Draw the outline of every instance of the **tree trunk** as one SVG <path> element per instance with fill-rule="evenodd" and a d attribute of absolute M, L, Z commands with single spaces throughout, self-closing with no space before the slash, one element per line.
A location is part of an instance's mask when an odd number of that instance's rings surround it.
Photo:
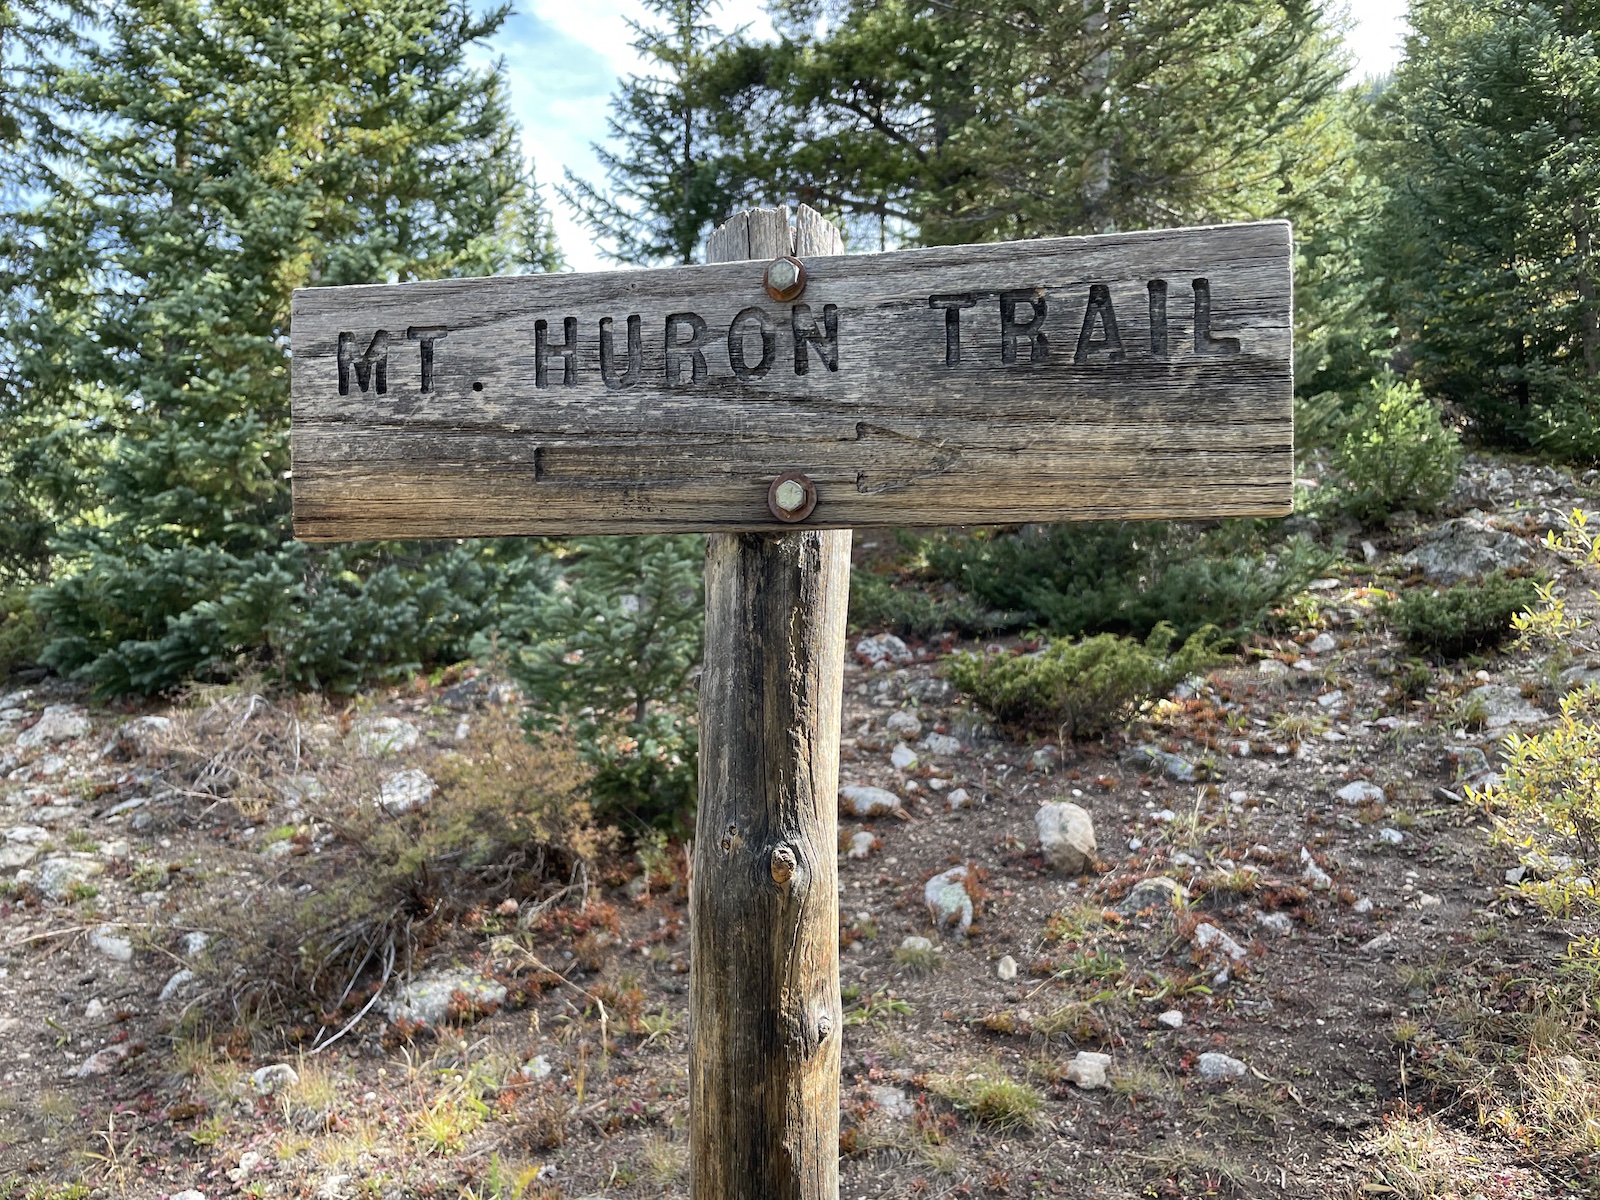
<path fill-rule="evenodd" d="M 690 1193 L 693 1200 L 838 1200 L 839 1071 L 842 1024 L 839 991 L 837 860 L 837 776 L 851 532 L 806 530 L 780 534 L 720 534 L 709 538 L 705 572 L 706 638 L 700 701 L 699 805 L 691 893 Z M 838 233 L 803 205 L 793 234 L 786 209 L 740 213 L 711 235 L 707 258 L 712 262 L 842 253 Z"/>

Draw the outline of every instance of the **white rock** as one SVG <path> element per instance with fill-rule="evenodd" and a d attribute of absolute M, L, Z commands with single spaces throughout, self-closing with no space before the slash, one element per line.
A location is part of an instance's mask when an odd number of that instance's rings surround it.
<path fill-rule="evenodd" d="M 8 870 L 25 867 L 39 854 L 39 847 L 21 842 L 8 842 L 0 846 L 0 869 Z"/>
<path fill-rule="evenodd" d="M 919 761 L 916 752 L 902 742 L 896 744 L 891 754 L 891 763 L 894 768 L 901 771 L 909 771 L 915 769 Z"/>
<path fill-rule="evenodd" d="M 359 720 L 352 726 L 351 735 L 359 752 L 372 757 L 381 757 L 406 751 L 417 745 L 421 737 L 420 730 L 410 722 L 391 716 L 369 716 Z"/>
<path fill-rule="evenodd" d="M 1018 973 L 1018 964 L 1012 955 L 1007 954 L 998 961 L 996 968 L 998 978 L 1003 982 L 1010 982 L 1016 980 Z"/>
<path fill-rule="evenodd" d="M 1328 711 L 1334 711 L 1343 708 L 1345 703 L 1345 695 L 1342 690 L 1334 690 L 1317 696 L 1317 702 L 1319 706 Z"/>
<path fill-rule="evenodd" d="M 134 950 L 131 940 L 122 935 L 118 927 L 110 925 L 101 925 L 92 930 L 89 937 L 90 945 L 101 954 L 114 961 L 126 963 L 132 961 Z"/>
<path fill-rule="evenodd" d="M 506 988 L 496 981 L 465 972 L 435 972 L 417 978 L 403 986 L 385 1010 L 391 1022 L 404 1021 L 425 1026 L 436 1026 L 449 1019 L 451 1007 L 481 1009 L 500 1004 L 506 998 Z"/>
<path fill-rule="evenodd" d="M 1030 757 L 1030 771 L 1047 774 L 1053 771 L 1060 762 L 1061 758 L 1059 750 L 1054 746 L 1048 745 L 1034 751 Z"/>
<path fill-rule="evenodd" d="M 916 1108 L 904 1092 L 898 1088 L 886 1085 L 870 1085 L 867 1090 L 869 1099 L 884 1116 L 892 1120 L 908 1120 L 914 1116 Z"/>
<path fill-rule="evenodd" d="M 298 1073 L 289 1064 L 280 1062 L 259 1068 L 253 1072 L 250 1077 L 252 1087 L 258 1095 L 273 1095 L 297 1085 L 299 1081 Z"/>
<path fill-rule="evenodd" d="M 1083 1090 L 1098 1090 L 1110 1087 L 1109 1070 L 1112 1060 L 1108 1054 L 1089 1051 L 1079 1051 L 1072 1061 L 1068 1063 L 1065 1074 L 1068 1082 Z"/>
<path fill-rule="evenodd" d="M 1303 877 L 1314 890 L 1330 890 L 1332 886 L 1331 877 L 1317 864 L 1307 848 L 1302 847 L 1300 858 L 1303 868 Z"/>
<path fill-rule="evenodd" d="M 862 830 L 852 835 L 847 853 L 848 858 L 854 860 L 861 860 L 867 858 L 871 852 L 876 839 L 872 833 Z"/>
<path fill-rule="evenodd" d="M 964 788 L 956 788 L 947 795 L 947 803 L 950 811 L 972 806 L 972 801 L 970 795 Z"/>
<path fill-rule="evenodd" d="M 175 998 L 196 978 L 192 970 L 185 968 L 173 973 L 165 983 L 158 997 L 158 1002 L 165 1003 Z"/>
<path fill-rule="evenodd" d="M 925 904 L 936 926 L 942 928 L 955 924 L 958 935 L 965 936 L 973 920 L 974 904 L 964 885 L 968 874 L 966 866 L 956 866 L 931 878 L 925 886 Z"/>
<path fill-rule="evenodd" d="M 921 746 L 931 754 L 940 757 L 949 757 L 961 754 L 963 747 L 961 741 L 957 738 L 946 734 L 931 733 L 921 742 Z"/>
<path fill-rule="evenodd" d="M 1268 676 L 1283 676 L 1289 674 L 1289 667 L 1280 660 L 1273 658 L 1267 658 L 1260 661 L 1258 665 L 1258 670 L 1260 674 Z"/>
<path fill-rule="evenodd" d="M 192 958 L 202 953 L 209 943 L 209 935 L 201 931 L 192 931 L 185 934 L 181 940 L 181 952 L 185 957 Z"/>
<path fill-rule="evenodd" d="M 1171 1029 L 1179 1029 L 1184 1023 L 1184 1017 L 1181 1011 L 1174 1009 L 1160 1013 L 1156 1019 L 1161 1025 Z"/>
<path fill-rule="evenodd" d="M 1358 914 L 1366 914 L 1372 912 L 1374 907 L 1373 901 L 1370 898 L 1364 897 L 1357 900 L 1352 906 L 1352 911 Z"/>
<path fill-rule="evenodd" d="M 168 1200 L 208 1200 L 203 1192 L 193 1189 L 188 1189 L 172 1194 Z"/>
<path fill-rule="evenodd" d="M 1474 689 L 1466 694 L 1463 704 L 1481 704 L 1486 716 L 1486 727 L 1492 731 L 1501 730 L 1514 725 L 1535 724 L 1549 719 L 1549 714 L 1528 702 L 1519 690 L 1505 685 L 1485 684 Z"/>
<path fill-rule="evenodd" d="M 16 744 L 19 749 L 27 750 L 74 739 L 87 735 L 92 730 L 92 722 L 83 706 L 59 704 L 46 707 L 38 722 L 17 736 Z"/>
<path fill-rule="evenodd" d="M 1482 521 L 1468 516 L 1445 522 L 1434 531 L 1427 542 L 1404 556 L 1400 561 L 1406 569 L 1420 570 L 1430 582 L 1448 584 L 1479 578 L 1493 571 L 1524 565 L 1529 559 L 1529 550 L 1523 540 L 1513 535 L 1490 527 Z"/>
<path fill-rule="evenodd" d="M 1398 830 L 1387 827 L 1379 829 L 1378 840 L 1386 844 L 1397 846 L 1404 842 L 1404 835 Z"/>
<path fill-rule="evenodd" d="M 1321 632 L 1311 642 L 1304 647 L 1305 651 L 1312 654 L 1327 654 L 1339 648 L 1336 639 L 1326 632 Z"/>
<path fill-rule="evenodd" d="M 108 861 L 122 861 L 127 859 L 131 852 L 129 842 L 124 839 L 114 839 L 100 844 L 97 851 L 100 857 Z"/>
<path fill-rule="evenodd" d="M 1149 812 L 1149 818 L 1153 823 L 1160 824 L 1170 823 L 1176 820 L 1177 813 L 1170 809 L 1162 809 Z"/>
<path fill-rule="evenodd" d="M 128 1043 L 119 1043 L 102 1048 L 93 1054 L 82 1063 L 75 1073 L 80 1078 L 85 1078 L 108 1075 L 115 1072 L 131 1051 Z"/>
<path fill-rule="evenodd" d="M 1524 865 L 1519 865 L 1515 867 L 1507 869 L 1504 876 L 1505 882 L 1510 885 L 1517 885 L 1521 883 L 1527 874 L 1527 867 Z"/>
<path fill-rule="evenodd" d="M 1364 943 L 1359 947 L 1360 951 L 1367 954 L 1376 954 L 1391 948 L 1396 944 L 1396 937 L 1390 932 L 1385 931 L 1378 934 Z"/>
<path fill-rule="evenodd" d="M 349 1200 L 353 1195 L 353 1176 L 345 1174 L 331 1174 L 323 1178 L 317 1185 L 315 1192 L 315 1200 Z"/>
<path fill-rule="evenodd" d="M 95 997 L 90 1000 L 85 1009 L 84 1016 L 86 1020 L 93 1022 L 104 1022 L 108 1015 L 108 1010 L 101 998 Z"/>
<path fill-rule="evenodd" d="M 1205 921 L 1195 927 L 1193 938 L 1195 944 L 1201 951 L 1215 951 L 1237 962 L 1247 957 L 1247 950 L 1220 928 Z"/>
<path fill-rule="evenodd" d="M 1088 812 L 1078 805 L 1068 802 L 1052 802 L 1040 806 L 1034 814 L 1041 852 L 1053 868 L 1071 874 L 1080 874 L 1093 866 L 1098 851 L 1092 820 Z"/>
<path fill-rule="evenodd" d="M 6 842 L 23 843 L 37 845 L 47 840 L 49 835 L 47 830 L 41 826 L 28 824 L 24 824 L 12 828 L 6 832 L 5 838 Z"/>
<path fill-rule="evenodd" d="M 96 859 L 77 855 L 63 855 L 56 858 L 47 858 L 39 865 L 38 882 L 40 891 L 53 900 L 63 900 L 76 885 L 87 882 L 105 871 L 105 864 Z"/>
<path fill-rule="evenodd" d="M 914 656 L 903 640 L 892 634 L 884 634 L 862 639 L 855 647 L 856 654 L 874 666 L 910 662 Z"/>
<path fill-rule="evenodd" d="M 1293 925 L 1292 919 L 1286 913 L 1276 912 L 1272 913 L 1258 912 L 1255 915 L 1255 922 L 1258 926 L 1279 937 L 1288 936 L 1292 933 Z"/>
<path fill-rule="evenodd" d="M 1335 792 L 1336 798 L 1348 804 L 1357 805 L 1372 803 L 1383 804 L 1386 800 L 1386 794 L 1381 787 L 1365 780 L 1358 780 L 1346 784 Z"/>
<path fill-rule="evenodd" d="M 841 809 L 858 817 L 870 817 L 890 815 L 902 810 L 900 799 L 893 793 L 878 787 L 855 785 L 848 785 L 840 788 L 838 793 Z"/>
<path fill-rule="evenodd" d="M 382 781 L 378 798 L 378 806 L 391 815 L 400 815 L 427 804 L 437 790 L 437 784 L 422 770 L 413 768 L 391 774 Z"/>
<path fill-rule="evenodd" d="M 1198 1062 L 1198 1072 L 1202 1079 L 1217 1080 L 1243 1077 L 1248 1069 L 1242 1061 L 1220 1052 L 1207 1052 L 1200 1055 Z"/>
<path fill-rule="evenodd" d="M 926 953 L 934 951 L 935 946 L 931 939 L 917 935 L 911 935 L 904 938 L 899 949 L 915 953 Z"/>
<path fill-rule="evenodd" d="M 922 733 L 922 723 L 914 714 L 905 710 L 896 710 L 889 715 L 885 723 L 885 728 L 890 732 L 908 740 L 917 738 Z"/>

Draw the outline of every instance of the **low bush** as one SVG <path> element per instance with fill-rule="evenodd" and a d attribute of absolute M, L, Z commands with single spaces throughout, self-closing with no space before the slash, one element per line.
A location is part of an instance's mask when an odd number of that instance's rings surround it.
<path fill-rule="evenodd" d="M 1185 677 L 1222 661 L 1215 647 L 1217 632 L 1206 626 L 1192 634 L 1175 653 L 1168 653 L 1177 637 L 1171 625 L 1159 624 L 1144 643 L 1107 633 L 1078 641 L 1056 640 L 1035 654 L 965 653 L 951 657 L 946 669 L 951 681 L 1003 724 L 1016 730 L 1058 733 L 1067 738 L 1086 738 L 1101 734 L 1130 718 L 1142 702 L 1164 694 Z"/>
<path fill-rule="evenodd" d="M 1395 620 L 1408 645 L 1419 653 L 1451 659 L 1498 646 L 1513 633 L 1513 618 L 1533 607 L 1540 595 L 1534 581 L 1494 572 L 1481 583 L 1463 582 L 1443 591 L 1415 590 L 1405 593 L 1393 607 Z"/>
<path fill-rule="evenodd" d="M 491 708 L 475 719 L 466 743 L 426 765 L 439 788 L 431 800 L 394 815 L 376 803 L 375 779 L 358 774 L 328 781 L 322 791 L 338 802 L 308 802 L 308 812 L 333 830 L 337 837 L 318 854 L 289 859 L 310 889 L 305 896 L 216 915 L 220 946 L 208 956 L 213 984 L 239 1007 L 274 1016 L 311 1009 L 332 1013 L 358 1006 L 380 982 L 412 969 L 415 951 L 437 941 L 468 914 L 490 912 L 506 898 L 528 901 L 567 883 L 603 844 L 587 799 L 588 773 L 572 740 L 557 733 L 530 740 L 513 712 Z"/>
<path fill-rule="evenodd" d="M 0 680 L 4 680 L 15 671 L 36 661 L 43 642 L 43 631 L 36 613 L 28 606 L 26 588 L 16 587 L 8 590 L 0 588 Z"/>
<path fill-rule="evenodd" d="M 849 623 L 855 629 L 891 631 L 904 637 L 929 638 L 946 631 L 966 635 L 983 635 L 1018 626 L 1026 622 L 1023 614 L 1000 612 L 986 608 L 948 583 L 937 586 L 932 592 L 911 584 L 898 585 L 882 575 L 857 569 L 850 580 Z"/>
<path fill-rule="evenodd" d="M 930 540 L 923 549 L 930 571 L 998 611 L 1023 614 L 1058 636 L 1112 633 L 1143 638 L 1165 622 L 1183 639 L 1209 624 L 1234 637 L 1256 626 L 1272 607 L 1302 588 L 1326 566 L 1327 556 L 1306 540 L 1296 539 L 1267 548 L 1261 544 L 1262 526 L 1240 520 L 1203 528 L 1172 522 L 1098 523 L 1029 527 L 1009 532 L 948 535 Z"/>
<path fill-rule="evenodd" d="M 1433 511 L 1450 494 L 1461 465 L 1462 451 L 1458 435 L 1444 424 L 1440 407 L 1425 397 L 1418 386 L 1387 373 L 1373 382 L 1357 403 L 1340 436 L 1334 462 L 1344 484 L 1339 505 L 1352 516 L 1364 522 L 1380 522 L 1392 512 L 1407 509 L 1422 512 Z"/>
<path fill-rule="evenodd" d="M 498 644 L 479 639 L 479 654 L 501 656 L 528 697 L 528 722 L 534 730 L 570 729 L 584 758 L 594 772 L 592 787 L 597 817 L 642 828 L 689 832 L 697 796 L 697 679 L 703 644 L 702 568 L 705 542 L 696 536 L 646 536 L 585 539 L 573 543 L 562 560 L 559 582 L 522 612 L 507 616 Z"/>
<path fill-rule="evenodd" d="M 1589 687 L 1569 694 L 1561 702 L 1559 720 L 1549 730 L 1526 736 L 1513 732 L 1504 741 L 1506 764 L 1501 781 L 1477 796 L 1493 817 L 1501 835 L 1519 847 L 1542 880 L 1523 884 L 1536 901 L 1562 915 L 1576 905 L 1590 908 L 1598 899 L 1592 882 L 1595 867 L 1600 867 L 1600 688 Z"/>

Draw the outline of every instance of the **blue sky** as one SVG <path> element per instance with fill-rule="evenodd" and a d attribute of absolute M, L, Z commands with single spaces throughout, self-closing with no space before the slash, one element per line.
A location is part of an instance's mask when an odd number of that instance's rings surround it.
<path fill-rule="evenodd" d="M 569 264 L 576 270 L 595 270 L 611 265 L 549 187 L 562 179 L 564 167 L 597 183 L 603 179 L 590 145 L 605 140 L 609 99 L 620 77 L 643 68 L 630 46 L 629 18 L 640 19 L 646 14 L 637 0 L 518 0 L 517 10 L 504 27 L 493 48 L 505 61 L 515 109 L 522 126 L 525 149 L 532 159 L 554 213 L 558 236 Z M 1351 24 L 1348 42 L 1360 75 L 1382 74 L 1397 61 L 1405 31 L 1403 0 L 1348 0 Z M 759 0 L 726 0 L 717 23 L 727 30 L 746 24 L 754 36 L 770 35 L 772 29 Z"/>

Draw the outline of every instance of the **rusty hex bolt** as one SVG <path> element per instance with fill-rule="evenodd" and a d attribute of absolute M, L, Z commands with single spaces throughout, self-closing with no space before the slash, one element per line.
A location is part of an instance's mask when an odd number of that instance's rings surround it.
<path fill-rule="evenodd" d="M 812 513 L 817 501 L 816 485 L 803 472 L 791 471 L 778 476 L 769 487 L 768 498 L 769 511 L 776 519 L 788 523 L 802 522 Z"/>
<path fill-rule="evenodd" d="M 798 298 L 804 291 L 807 281 L 807 272 L 801 260 L 792 256 L 780 256 L 767 265 L 764 280 L 765 291 L 776 302 L 787 302 Z"/>

